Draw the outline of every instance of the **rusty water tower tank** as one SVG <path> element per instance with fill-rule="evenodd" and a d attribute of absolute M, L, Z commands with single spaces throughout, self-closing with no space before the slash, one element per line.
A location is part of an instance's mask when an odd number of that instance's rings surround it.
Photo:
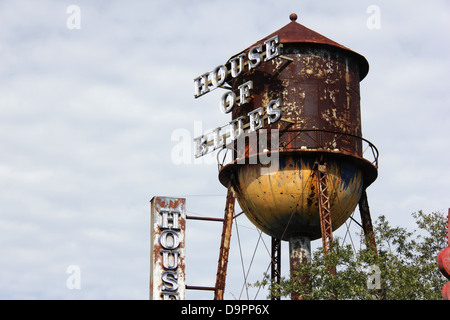
<path fill-rule="evenodd" d="M 232 112 L 232 119 L 247 115 L 250 111 L 266 106 L 272 99 L 281 98 L 282 104 L 281 120 L 266 126 L 268 136 L 276 128 L 279 135 L 278 151 L 263 150 L 250 146 L 246 149 L 245 157 L 249 160 L 264 152 L 278 153 L 279 164 L 276 172 L 261 174 L 264 165 L 249 161 L 242 165 L 236 155 L 232 161 L 220 168 L 219 179 L 224 186 L 233 186 L 239 204 L 249 219 L 260 229 L 267 234 L 278 239 L 287 240 L 300 236 L 313 240 L 321 237 L 317 174 L 317 165 L 326 164 L 329 205 L 333 230 L 339 228 L 349 217 L 356 207 L 362 193 L 377 177 L 377 152 L 375 147 L 362 137 L 360 103 L 360 81 L 367 75 L 369 67 L 366 59 L 361 55 L 315 32 L 296 22 L 297 16 L 292 13 L 289 24 L 249 47 L 245 52 L 278 34 L 282 47 L 281 55 L 227 82 L 237 95 L 239 85 L 251 80 L 253 84 L 250 102 L 235 107 Z M 373 153 L 374 158 L 368 159 L 365 152 Z"/>

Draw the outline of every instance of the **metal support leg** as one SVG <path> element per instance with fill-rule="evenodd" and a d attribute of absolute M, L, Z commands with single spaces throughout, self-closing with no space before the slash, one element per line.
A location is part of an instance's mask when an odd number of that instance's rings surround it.
<path fill-rule="evenodd" d="M 319 209 L 320 219 L 322 238 L 324 253 L 326 254 L 330 248 L 331 243 L 333 239 L 332 228 L 331 213 L 330 208 L 329 195 L 327 181 L 327 170 L 326 163 L 323 164 L 317 163 L 317 181 L 318 187 Z"/>
<path fill-rule="evenodd" d="M 225 283 L 226 277 L 231 235 L 233 218 L 235 202 L 235 198 L 234 191 L 231 186 L 228 189 L 225 212 L 224 214 L 223 229 L 222 233 L 221 242 L 216 280 L 214 300 L 223 300 L 225 288 Z"/>
<path fill-rule="evenodd" d="M 281 280 L 281 240 L 276 238 L 272 237 L 271 244 L 271 257 L 272 261 L 271 266 L 271 276 L 272 282 L 277 282 L 275 283 L 280 284 Z M 271 298 L 271 300 L 280 300 L 280 293 L 277 291 L 276 293 L 272 293 Z"/>
<path fill-rule="evenodd" d="M 311 262 L 311 241 L 309 237 L 303 236 L 294 236 L 289 239 L 289 249 L 290 267 L 291 279 L 295 278 L 299 281 L 307 284 L 309 280 L 308 274 L 299 274 L 298 271 L 301 265 L 307 264 Z M 300 300 L 303 298 L 296 293 L 291 293 L 291 300 Z"/>
<path fill-rule="evenodd" d="M 359 207 L 361 218 L 363 229 L 367 242 L 372 249 L 377 255 L 377 248 L 375 240 L 370 212 L 367 197 L 366 191 L 367 190 L 363 189 L 359 202 Z"/>
<path fill-rule="evenodd" d="M 326 163 L 320 163 L 316 164 L 318 190 L 319 208 L 320 221 L 322 238 L 324 254 L 326 256 L 331 247 L 333 239 L 332 225 L 331 212 L 329 198 L 329 194 L 327 180 L 327 168 Z M 326 265 L 331 274 L 336 274 L 336 266 Z"/>

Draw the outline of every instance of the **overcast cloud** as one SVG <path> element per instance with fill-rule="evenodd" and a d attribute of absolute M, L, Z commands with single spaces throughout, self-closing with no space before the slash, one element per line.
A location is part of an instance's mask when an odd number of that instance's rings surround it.
<path fill-rule="evenodd" d="M 219 111 L 219 90 L 198 99 L 193 99 L 193 79 L 225 62 L 233 55 L 289 23 L 289 13 L 296 12 L 300 23 L 365 56 L 370 64 L 369 74 L 361 83 L 362 134 L 380 149 L 379 177 L 367 191 L 373 220 L 384 214 L 392 224 L 415 228 L 411 213 L 420 210 L 446 212 L 450 206 L 449 142 L 450 130 L 449 58 L 450 4 L 445 1 L 268 1 L 100 1 L 2 0 L 0 7 L 0 299 L 147 299 L 149 282 L 149 200 L 156 194 L 187 197 L 187 214 L 223 217 L 226 189 L 218 182 L 216 165 L 205 163 L 178 164 L 172 153 L 182 132 L 190 139 L 207 129 L 226 124 L 230 119 Z M 214 286 L 221 229 L 219 223 L 187 221 L 187 284 Z M 258 290 L 242 291 L 243 275 L 237 240 L 239 236 L 247 270 L 259 235 L 242 214 L 233 233 L 225 298 L 253 298 Z M 260 280 L 270 261 L 264 245 L 270 246 L 269 237 L 263 237 L 253 261 L 250 282 Z M 66 286 L 67 267 L 77 265 L 81 272 L 81 288 L 72 290 Z M 80 7 L 80 29 L 68 29 L 69 5 Z M 370 4 L 380 8 L 380 29 L 367 28 Z M 212 293 L 187 291 L 187 299 L 212 299 Z M 287 248 L 283 248 L 283 273 L 288 273 Z M 267 293 L 261 291 L 257 297 L 263 299 Z M 344 234 L 344 226 L 335 233 Z"/>

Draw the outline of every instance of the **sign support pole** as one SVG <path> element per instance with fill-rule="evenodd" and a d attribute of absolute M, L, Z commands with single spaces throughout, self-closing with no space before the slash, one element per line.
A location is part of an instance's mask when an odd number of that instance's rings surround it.
<path fill-rule="evenodd" d="M 223 300 L 224 296 L 226 275 L 227 271 L 228 260 L 230 245 L 230 241 L 231 235 L 235 201 L 235 196 L 233 188 L 232 189 L 231 184 L 228 188 L 224 218 L 223 227 L 219 257 L 217 274 L 216 278 L 216 282 L 214 300 Z"/>

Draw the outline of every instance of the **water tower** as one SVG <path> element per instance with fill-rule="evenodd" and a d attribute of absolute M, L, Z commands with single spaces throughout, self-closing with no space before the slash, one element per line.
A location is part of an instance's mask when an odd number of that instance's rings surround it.
<path fill-rule="evenodd" d="M 289 241 L 291 266 L 309 259 L 311 240 L 322 238 L 325 251 L 332 238 L 332 231 L 338 229 L 351 215 L 359 203 L 364 230 L 370 233 L 371 225 L 365 189 L 377 178 L 377 164 L 378 152 L 373 145 L 362 137 L 360 102 L 360 82 L 367 75 L 369 67 L 366 59 L 361 55 L 297 23 L 297 14 L 291 14 L 290 23 L 254 44 L 240 53 L 230 58 L 228 64 L 252 50 L 261 53 L 268 39 L 275 39 L 280 42 L 280 53 L 275 57 L 234 77 L 225 79 L 229 89 L 239 96 L 239 89 L 250 81 L 252 86 L 247 88 L 248 99 L 235 106 L 231 112 L 233 121 L 244 118 L 258 110 L 264 110 L 275 98 L 281 111 L 279 121 L 270 123 L 266 121 L 264 127 L 268 142 L 275 132 L 278 136 L 277 146 L 269 144 L 263 151 L 258 144 L 247 143 L 244 153 L 234 152 L 231 160 L 219 168 L 219 180 L 224 186 L 233 188 L 240 206 L 248 218 L 260 229 L 273 238 Z M 266 165 L 257 160 L 264 154 L 278 160 L 276 170 L 267 170 Z M 235 141 L 227 147 L 237 148 Z M 265 115 L 260 112 L 262 122 Z"/>

